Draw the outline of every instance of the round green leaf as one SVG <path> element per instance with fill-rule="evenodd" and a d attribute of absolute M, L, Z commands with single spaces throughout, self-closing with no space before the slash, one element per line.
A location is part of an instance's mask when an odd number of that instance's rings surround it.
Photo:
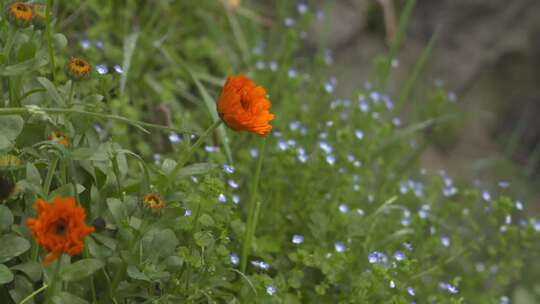
<path fill-rule="evenodd" d="M 13 217 L 12 213 L 10 209 L 3 205 L 0 205 L 0 231 L 8 230 L 8 229 L 13 223 Z"/>
<path fill-rule="evenodd" d="M 3 284 L 5 284 L 10 282 L 13 280 L 14 276 L 10 269 L 6 266 L 4 264 L 0 264 L 0 285 Z"/>
<path fill-rule="evenodd" d="M 1 237 L 0 240 L 0 263 L 8 261 L 15 257 L 16 257 L 27 251 L 30 247 L 30 242 L 22 237 L 17 236 L 13 234 L 9 234 Z"/>
<path fill-rule="evenodd" d="M 30 261 L 25 263 L 16 265 L 11 267 L 12 270 L 16 270 L 22 272 L 28 276 L 32 282 L 36 282 L 40 280 L 41 278 L 42 272 L 42 268 L 41 264 L 35 261 Z"/>
<path fill-rule="evenodd" d="M 5 116 L 0 116 L 0 132 L 6 139 L 11 140 L 15 140 L 20 133 L 23 131 L 24 121 L 22 117 L 18 115 L 7 115 Z"/>
<path fill-rule="evenodd" d="M 60 33 L 56 33 L 53 37 L 54 47 L 56 50 L 60 51 L 64 49 L 67 45 L 68 42 L 66 36 Z"/>
<path fill-rule="evenodd" d="M 101 260 L 95 259 L 86 259 L 80 260 L 76 262 L 65 267 L 61 272 L 61 276 L 62 280 L 69 281 L 76 281 L 87 277 L 91 275 L 98 270 L 104 266 L 104 264 Z"/>

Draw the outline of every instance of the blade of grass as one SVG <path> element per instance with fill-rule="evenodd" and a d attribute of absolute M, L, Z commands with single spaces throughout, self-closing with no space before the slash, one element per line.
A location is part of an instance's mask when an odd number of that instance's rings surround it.
<path fill-rule="evenodd" d="M 521 118 L 512 133 L 504 150 L 504 153 L 506 157 L 511 158 L 516 151 L 516 150 L 525 131 L 528 126 L 527 122 L 529 122 L 525 119 Z"/>
<path fill-rule="evenodd" d="M 379 80 L 379 89 L 383 90 L 386 88 L 391 69 L 392 67 L 391 62 L 397 55 L 401 49 L 409 24 L 412 13 L 416 4 L 416 0 L 408 0 L 403 10 L 400 15 L 399 19 L 399 23 L 388 57 L 386 58 L 386 62 L 380 70 L 377 71 L 381 74 L 377 75 Z"/>
<path fill-rule="evenodd" d="M 415 88 L 420 75 L 424 70 L 427 64 L 428 60 L 431 56 L 436 40 L 437 42 L 438 33 L 435 33 L 431 38 L 428 44 L 422 53 L 419 59 L 415 65 L 411 74 L 408 78 L 402 91 L 400 95 L 397 103 L 395 109 L 396 113 L 400 113 L 407 100 L 410 98 Z"/>
<path fill-rule="evenodd" d="M 205 104 L 214 122 L 220 119 L 216 109 L 216 104 L 215 102 L 206 89 L 201 83 L 199 79 L 190 69 L 186 67 L 202 97 Z M 225 151 L 228 160 L 232 165 L 232 155 L 229 143 L 229 140 L 226 133 L 225 126 L 218 126 L 218 135 Z"/>
<path fill-rule="evenodd" d="M 241 52 L 243 61 L 247 64 L 249 61 L 250 54 L 248 45 L 245 36 L 237 19 L 235 13 L 231 12 L 227 7 L 225 2 L 223 2 L 224 9 L 226 12 L 228 19 L 230 25 L 238 47 Z"/>
<path fill-rule="evenodd" d="M 134 51 L 137 44 L 139 33 L 137 32 L 131 34 L 127 36 L 124 42 L 123 57 L 123 62 L 122 66 L 123 72 L 120 79 L 120 95 L 123 95 L 125 90 L 126 85 L 129 71 Z"/>

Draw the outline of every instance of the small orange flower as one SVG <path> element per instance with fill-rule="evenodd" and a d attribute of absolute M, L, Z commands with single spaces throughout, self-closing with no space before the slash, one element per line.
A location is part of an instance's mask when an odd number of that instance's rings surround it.
<path fill-rule="evenodd" d="M 81 79 L 89 75 L 92 69 L 91 65 L 86 61 L 80 58 L 74 57 L 72 57 L 69 61 L 67 67 L 67 71 L 69 75 L 72 79 L 77 80 Z"/>
<path fill-rule="evenodd" d="M 251 80 L 243 75 L 239 75 L 235 77 L 228 77 L 218 101 L 217 106 L 217 110 L 220 116 L 227 126 L 236 131 L 246 131 L 254 133 L 264 137 L 268 135 L 273 127 L 268 123 L 274 119 L 274 115 L 270 113 L 271 103 L 267 98 L 266 90 L 262 86 L 258 86 Z"/>
<path fill-rule="evenodd" d="M 16 3 L 9 4 L 6 9 L 7 13 L 8 19 L 11 23 L 17 26 L 24 27 L 28 26 L 32 20 L 33 14 L 32 8 L 30 5 L 20 2 L 14 2 Z"/>
<path fill-rule="evenodd" d="M 54 141 L 66 147 L 69 147 L 70 143 L 69 141 L 69 137 L 62 132 L 60 131 L 54 131 L 56 132 L 52 132 L 48 137 L 48 140 Z"/>
<path fill-rule="evenodd" d="M 27 220 L 27 224 L 38 244 L 44 248 L 49 253 L 43 263 L 46 266 L 58 258 L 63 252 L 72 256 L 78 255 L 82 252 L 84 245 L 84 238 L 95 231 L 95 227 L 86 226 L 85 222 L 86 214 L 85 209 L 77 206 L 73 197 L 56 197 L 52 204 L 40 199 L 33 205 L 38 214 L 38 219 L 30 218 Z"/>
<path fill-rule="evenodd" d="M 157 210 L 161 209 L 165 207 L 165 205 L 163 201 L 159 195 L 155 193 L 150 193 L 143 197 L 143 203 L 149 208 L 154 209 L 152 210 Z"/>

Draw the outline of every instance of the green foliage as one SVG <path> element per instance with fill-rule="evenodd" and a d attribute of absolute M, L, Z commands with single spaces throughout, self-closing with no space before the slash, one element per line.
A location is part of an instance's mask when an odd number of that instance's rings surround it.
<path fill-rule="evenodd" d="M 505 296 L 519 304 L 536 303 L 540 298 L 538 255 L 540 221 L 527 217 L 521 202 L 512 199 L 510 190 L 487 185 L 467 186 L 443 173 L 419 169 L 418 158 L 430 144 L 444 147 L 458 125 L 456 105 L 448 101 L 448 94 L 441 86 L 423 94 L 413 93 L 429 56 L 432 44 L 425 51 L 397 99 L 423 98 L 430 101 L 428 107 L 414 109 L 409 122 L 402 121 L 391 97 L 382 90 L 393 68 L 391 62 L 401 48 L 415 0 L 406 2 L 397 41 L 390 54 L 377 59 L 376 89 L 359 89 L 349 100 L 335 97 L 335 79 L 328 76 L 329 53 L 323 49 L 305 50 L 304 36 L 312 22 L 319 22 L 314 6 L 297 7 L 295 1 L 252 1 L 230 10 L 219 1 L 88 1 L 54 1 L 51 43 L 44 31 L 34 27 L 15 29 L 3 19 L 0 23 L 0 147 L 1 159 L 17 159 L 0 166 L 2 177 L 15 182 L 15 190 L 0 206 L 0 303 L 257 303 L 504 303 Z M 237 133 L 222 126 L 210 134 L 186 165 L 175 171 L 207 128 L 219 119 L 214 105 L 226 75 L 244 73 L 267 89 L 276 115 L 273 132 L 267 139 L 259 187 L 253 188 L 260 139 L 253 135 Z M 56 196 L 74 196 L 86 212 L 86 222 L 97 230 L 86 238 L 81 255 L 65 255 L 46 268 L 41 263 L 47 253 L 37 244 L 25 222 L 37 215 L 32 206 L 38 198 L 50 201 Z M 94 71 L 89 78 L 73 83 L 62 68 L 70 56 L 80 56 L 91 62 Z M 239 261 L 246 229 L 254 229 L 246 273 L 240 272 Z M 258 220 L 248 226 L 248 201 L 257 190 Z M 161 196 L 166 208 L 153 211 L 144 201 L 149 192 Z M 66 135 L 69 145 L 48 136 L 59 131 Z"/>

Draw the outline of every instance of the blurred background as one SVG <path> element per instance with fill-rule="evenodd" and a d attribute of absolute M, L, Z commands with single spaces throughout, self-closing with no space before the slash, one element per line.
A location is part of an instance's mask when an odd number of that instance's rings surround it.
<path fill-rule="evenodd" d="M 540 26 L 540 0 L 418 0 L 411 18 L 403 50 L 395 60 L 391 84 L 391 92 L 401 88 L 434 34 L 438 34 L 433 50 L 420 81 L 420 88 L 442 87 L 448 92 L 447 100 L 454 104 L 460 118 L 458 123 L 436 134 L 432 145 L 423 152 L 422 165 L 428 169 L 445 170 L 454 177 L 484 187 L 511 187 L 516 195 L 526 201 L 532 210 L 540 211 L 539 167 L 540 153 Z M 365 82 L 373 75 L 374 59 L 380 54 L 388 52 L 389 43 L 394 39 L 405 0 L 347 0 L 327 1 L 316 1 L 318 9 L 324 13 L 314 25 L 308 39 L 313 46 L 323 44 L 333 56 L 332 72 L 338 79 L 338 96 L 349 99 L 355 91 L 370 84 Z M 414 94 L 407 107 L 429 108 L 432 100 L 424 94 Z"/>

